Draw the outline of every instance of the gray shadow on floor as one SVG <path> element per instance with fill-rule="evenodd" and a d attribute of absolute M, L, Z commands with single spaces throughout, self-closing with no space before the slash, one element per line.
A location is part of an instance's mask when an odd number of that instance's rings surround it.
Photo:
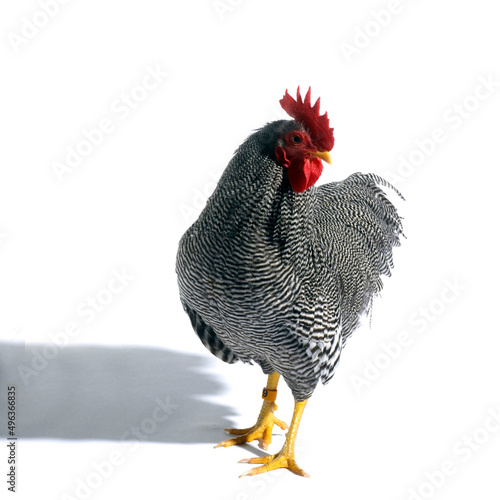
<path fill-rule="evenodd" d="M 224 393 L 225 385 L 212 368 L 217 360 L 197 355 L 151 347 L 72 346 L 58 348 L 53 344 L 36 344 L 25 348 L 22 344 L 0 343 L 0 375 L 1 387 L 0 436 L 7 436 L 7 411 L 5 407 L 8 386 L 16 386 L 16 432 L 20 438 L 53 438 L 83 440 L 146 440 L 150 442 L 193 443 L 215 443 L 226 438 L 222 428 L 234 426 L 235 412 L 229 407 L 216 401 L 214 397 Z"/>

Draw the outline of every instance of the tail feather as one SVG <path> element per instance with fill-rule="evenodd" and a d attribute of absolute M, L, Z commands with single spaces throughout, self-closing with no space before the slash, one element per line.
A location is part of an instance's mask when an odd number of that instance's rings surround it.
<path fill-rule="evenodd" d="M 318 202 L 315 214 L 320 232 L 319 237 L 322 241 L 328 261 L 339 282 L 342 297 L 343 337 L 350 336 L 359 323 L 359 316 L 370 311 L 373 297 L 382 290 L 382 275 L 390 276 L 393 265 L 392 248 L 400 245 L 400 237 L 404 237 L 401 217 L 380 186 L 387 187 L 393 190 L 403 199 L 402 194 L 387 181 L 375 174 L 366 174 L 356 173 L 341 182 L 324 185 L 318 188 Z"/>

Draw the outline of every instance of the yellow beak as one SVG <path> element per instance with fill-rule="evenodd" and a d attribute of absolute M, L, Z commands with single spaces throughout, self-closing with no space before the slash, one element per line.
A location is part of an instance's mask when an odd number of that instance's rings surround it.
<path fill-rule="evenodd" d="M 317 157 L 331 165 L 333 164 L 331 157 L 328 151 L 310 151 L 309 153 L 313 156 Z"/>

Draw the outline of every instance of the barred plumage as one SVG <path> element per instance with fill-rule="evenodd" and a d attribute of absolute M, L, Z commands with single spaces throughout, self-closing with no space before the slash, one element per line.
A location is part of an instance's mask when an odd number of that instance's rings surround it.
<path fill-rule="evenodd" d="M 215 355 L 227 362 L 257 362 L 267 374 L 276 371 L 283 376 L 297 401 L 303 401 L 311 395 L 319 380 L 326 384 L 332 377 L 345 342 L 359 325 L 361 316 L 370 310 L 372 299 L 382 288 L 381 275 L 389 275 L 392 264 L 392 248 L 398 244 L 402 229 L 400 217 L 379 186 L 391 186 L 374 174 L 354 174 L 341 182 L 332 183 L 298 193 L 291 188 L 286 171 L 276 160 L 273 149 L 279 137 L 290 130 L 306 130 L 303 125 L 293 120 L 281 120 L 267 125 L 248 138 L 236 152 L 199 218 L 187 231 L 180 242 L 176 265 L 182 303 L 204 345 Z"/>

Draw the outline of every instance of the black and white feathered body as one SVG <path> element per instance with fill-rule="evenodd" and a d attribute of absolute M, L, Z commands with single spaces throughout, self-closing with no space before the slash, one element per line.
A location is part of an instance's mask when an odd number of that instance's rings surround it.
<path fill-rule="evenodd" d="M 294 120 L 271 122 L 249 137 L 238 149 L 197 221 L 189 228 L 180 241 L 176 267 L 182 303 L 201 341 L 214 355 L 227 362 L 257 362 L 266 374 L 276 371 L 283 376 L 297 401 L 309 398 L 319 381 L 328 382 L 331 378 L 346 340 L 359 325 L 360 317 L 370 309 L 373 296 L 382 289 L 381 274 L 389 275 L 392 264 L 392 247 L 398 245 L 402 227 L 398 214 L 377 184 L 389 186 L 384 180 L 372 174 L 353 174 L 344 181 L 310 188 L 299 194 L 291 188 L 286 169 L 277 162 L 273 149 L 279 136 L 290 130 L 301 130 L 305 127 Z"/>

